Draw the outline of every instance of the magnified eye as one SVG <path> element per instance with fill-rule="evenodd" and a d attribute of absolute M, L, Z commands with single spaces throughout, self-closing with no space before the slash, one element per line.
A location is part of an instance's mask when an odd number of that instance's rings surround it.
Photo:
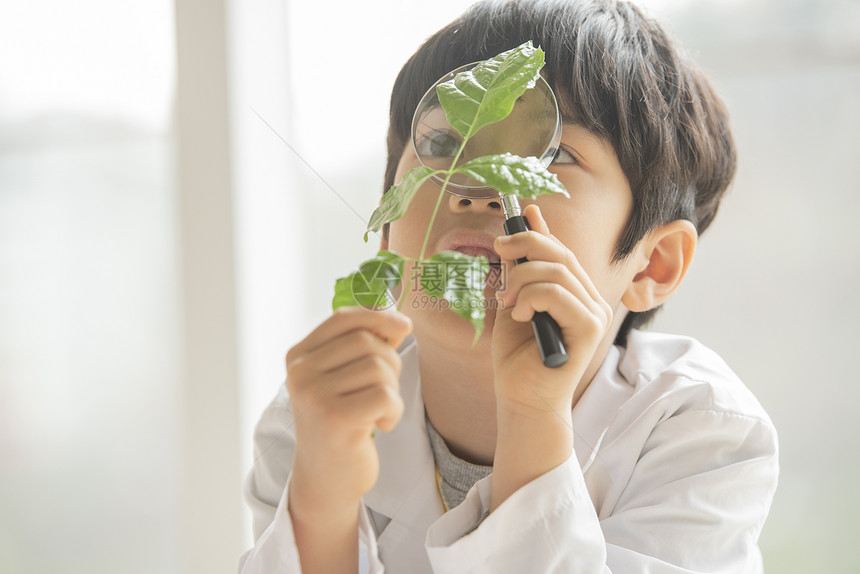
<path fill-rule="evenodd" d="M 432 130 L 418 138 L 416 142 L 416 151 L 420 157 L 454 157 L 460 146 L 461 142 L 460 136 L 455 132 L 444 130 Z"/>
<path fill-rule="evenodd" d="M 568 150 L 561 146 L 557 150 L 555 155 L 550 165 L 555 165 L 574 164 L 578 163 L 576 159 Z"/>

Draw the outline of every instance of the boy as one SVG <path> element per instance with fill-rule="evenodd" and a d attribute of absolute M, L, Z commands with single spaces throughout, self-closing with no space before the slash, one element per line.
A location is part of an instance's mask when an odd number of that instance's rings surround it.
<path fill-rule="evenodd" d="M 565 119 L 560 149 L 551 168 L 571 194 L 522 202 L 532 231 L 505 237 L 499 201 L 447 196 L 429 238 L 433 249 L 485 253 L 506 268 L 504 291 L 487 286 L 489 306 L 482 339 L 473 349 L 471 325 L 449 311 L 423 304 L 419 294 L 406 288 L 404 313 L 348 308 L 335 313 L 287 353 L 287 383 L 257 425 L 255 465 L 247 481 L 247 498 L 254 515 L 255 547 L 243 557 L 243 572 L 350 572 L 429 573 L 762 572 L 757 540 L 777 482 L 776 430 L 757 401 L 718 357 L 691 339 L 636 331 L 677 288 L 687 272 L 699 235 L 710 223 L 735 168 L 735 154 L 723 105 L 699 71 L 680 56 L 660 28 L 628 3 L 609 1 L 534 1 L 480 3 L 428 40 L 402 69 L 392 93 L 385 189 L 418 163 L 408 137 L 412 115 L 420 97 L 440 76 L 464 64 L 485 59 L 530 39 L 547 53 L 545 76 L 557 95 Z M 418 192 L 405 215 L 384 230 L 382 247 L 415 258 L 418 253 L 437 191 Z M 534 311 L 546 311 L 559 323 L 570 358 L 561 368 L 543 367 L 529 321 Z"/>

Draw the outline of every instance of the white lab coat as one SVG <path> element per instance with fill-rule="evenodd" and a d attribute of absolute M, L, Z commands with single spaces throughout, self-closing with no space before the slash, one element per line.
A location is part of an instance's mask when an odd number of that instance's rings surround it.
<path fill-rule="evenodd" d="M 360 515 L 361 572 L 400 574 L 487 572 L 495 574 L 688 573 L 738 574 L 763 572 L 757 540 L 772 500 L 778 473 L 776 431 L 760 404 L 718 356 L 691 338 L 633 331 L 625 349 L 613 346 L 599 372 L 573 410 L 574 455 L 567 461 L 519 489 L 472 531 L 490 501 L 490 476 L 476 483 L 463 503 L 443 516 L 437 491 L 433 458 L 426 431 L 415 340 L 410 337 L 400 349 L 403 360 L 401 390 L 405 403 L 404 417 L 392 432 L 375 434 L 380 460 L 380 479 L 362 501 L 381 519 L 382 532 L 377 538 L 370 512 L 363 508 Z M 246 483 L 246 498 L 253 514 L 255 546 L 241 558 L 241 573 L 300 573 L 300 568 L 286 498 L 295 440 L 288 396 L 283 387 L 262 416 L 255 431 L 255 463 Z"/>

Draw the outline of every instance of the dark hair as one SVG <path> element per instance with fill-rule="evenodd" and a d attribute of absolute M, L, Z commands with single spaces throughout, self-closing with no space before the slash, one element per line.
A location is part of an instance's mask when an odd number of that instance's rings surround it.
<path fill-rule="evenodd" d="M 659 24 L 644 15 L 639 8 L 623 0 L 524 0 L 479 2 L 428 39 L 401 69 L 392 90 L 388 139 L 388 157 L 384 189 L 391 187 L 400 157 L 410 139 L 411 118 L 422 95 L 446 72 L 471 62 L 486 59 L 530 40 L 546 52 L 545 77 L 556 93 L 563 116 L 572 119 L 611 143 L 633 192 L 633 210 L 616 248 L 613 263 L 624 259 L 647 233 L 660 225 L 679 219 L 691 220 L 700 234 L 709 226 L 736 168 L 736 154 L 725 107 L 704 74 L 680 53 Z M 623 346 L 630 329 L 647 324 L 657 310 L 628 314 L 615 340 Z"/>

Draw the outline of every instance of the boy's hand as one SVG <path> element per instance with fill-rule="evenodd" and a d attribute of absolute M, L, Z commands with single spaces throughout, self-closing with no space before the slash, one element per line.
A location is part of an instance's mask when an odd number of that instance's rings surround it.
<path fill-rule="evenodd" d="M 529 414 L 551 410 L 560 414 L 569 413 L 575 390 L 612 321 L 612 311 L 571 251 L 550 233 L 538 207 L 532 203 L 523 210 L 532 230 L 495 239 L 494 248 L 507 265 L 508 273 L 506 289 L 496 294 L 503 307 L 496 311 L 492 342 L 493 348 L 496 396 L 499 406 Z M 558 369 L 543 366 L 530 320 L 535 311 L 547 311 L 559 324 L 569 360 Z M 514 267 L 513 260 L 526 257 L 530 260 Z"/>
<path fill-rule="evenodd" d="M 529 205 L 523 210 L 532 230 L 495 240 L 494 248 L 508 265 L 507 290 L 496 293 L 503 307 L 496 311 L 492 340 L 497 417 L 497 434 L 490 504 L 491 512 L 521 487 L 566 461 L 572 455 L 573 441 L 571 414 L 573 396 L 612 320 L 612 312 L 571 251 L 550 233 L 536 205 Z M 547 311 L 559 324 L 569 359 L 562 367 L 550 368 L 543 366 L 530 320 L 535 311 Z M 514 267 L 513 260 L 526 257 L 530 260 Z"/>
<path fill-rule="evenodd" d="M 338 310 L 286 354 L 287 383 L 295 422 L 296 448 L 289 498 L 290 511 L 297 530 L 314 531 L 348 520 L 356 520 L 359 500 L 376 482 L 379 470 L 378 457 L 372 434 L 376 427 L 389 432 L 402 416 L 404 406 L 398 390 L 401 359 L 395 349 L 412 330 L 410 318 L 395 311 L 372 311 L 359 307 L 345 307 Z"/>

